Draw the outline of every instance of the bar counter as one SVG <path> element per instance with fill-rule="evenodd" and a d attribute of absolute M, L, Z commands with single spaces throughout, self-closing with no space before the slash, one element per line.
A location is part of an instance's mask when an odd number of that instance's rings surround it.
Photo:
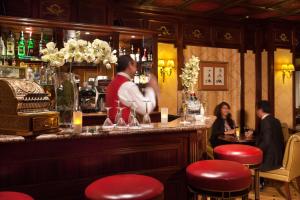
<path fill-rule="evenodd" d="M 104 131 L 99 127 L 88 127 L 89 132 L 84 130 L 82 134 L 73 134 L 66 129 L 56 134 L 42 135 L 32 139 L 25 139 L 21 137 L 9 136 L 0 135 L 0 190 L 13 190 L 27 193 L 33 196 L 37 200 L 74 200 L 84 199 L 84 190 L 87 185 L 93 181 L 101 177 L 119 173 L 136 173 L 150 175 L 162 181 L 165 186 L 165 200 L 183 200 L 188 199 L 188 194 L 185 182 L 185 168 L 188 164 L 196 161 L 202 159 L 205 154 L 206 144 L 206 131 L 211 125 L 214 118 L 209 118 L 205 125 L 195 125 L 185 126 L 181 125 L 179 119 L 170 122 L 166 125 L 162 125 L 158 123 L 153 123 L 154 127 L 149 129 Z"/>

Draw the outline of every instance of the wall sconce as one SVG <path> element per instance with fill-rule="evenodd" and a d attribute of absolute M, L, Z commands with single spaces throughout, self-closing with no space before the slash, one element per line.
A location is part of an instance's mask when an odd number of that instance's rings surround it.
<path fill-rule="evenodd" d="M 290 78 L 291 78 L 293 70 L 294 72 L 295 70 L 294 65 L 292 64 L 282 64 L 280 69 L 282 72 L 282 74 L 283 84 L 285 80 L 285 77 Z"/>
<path fill-rule="evenodd" d="M 164 62 L 166 61 L 161 59 L 159 60 L 158 61 L 158 66 L 164 83 L 166 74 L 167 76 L 171 76 L 173 70 L 175 70 L 175 65 L 174 60 L 167 60 L 167 62 Z"/>

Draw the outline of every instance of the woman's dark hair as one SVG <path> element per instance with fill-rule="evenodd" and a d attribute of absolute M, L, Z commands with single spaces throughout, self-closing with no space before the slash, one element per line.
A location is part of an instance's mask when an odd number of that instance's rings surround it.
<path fill-rule="evenodd" d="M 117 66 L 117 72 L 121 72 L 126 70 L 126 68 L 130 65 L 128 64 L 133 64 L 134 62 L 134 60 L 128 55 L 122 55 L 124 56 L 120 56 L 118 59 Z"/>
<path fill-rule="evenodd" d="M 214 113 L 218 120 L 219 119 L 223 119 L 222 116 L 222 115 L 221 111 L 223 106 L 229 107 L 227 108 L 229 109 L 231 108 L 229 104 L 226 102 L 221 102 L 221 103 L 217 105 L 214 111 Z M 231 117 L 231 116 L 230 112 L 226 117 L 226 120 L 230 127 L 235 128 L 234 126 L 234 122 Z"/>
<path fill-rule="evenodd" d="M 257 109 L 261 109 L 263 112 L 267 113 L 271 113 L 271 108 L 269 102 L 265 100 L 262 100 L 258 102 L 257 105 Z"/>

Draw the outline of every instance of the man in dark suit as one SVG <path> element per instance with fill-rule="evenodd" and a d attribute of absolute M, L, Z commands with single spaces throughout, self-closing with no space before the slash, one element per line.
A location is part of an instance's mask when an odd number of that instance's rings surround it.
<path fill-rule="evenodd" d="M 256 145 L 263 151 L 263 162 L 260 167 L 260 171 L 267 171 L 277 169 L 281 167 L 284 153 L 284 139 L 283 135 L 280 121 L 270 114 L 271 110 L 268 101 L 260 101 L 257 105 L 257 116 L 261 119 L 260 128 L 257 137 Z"/>

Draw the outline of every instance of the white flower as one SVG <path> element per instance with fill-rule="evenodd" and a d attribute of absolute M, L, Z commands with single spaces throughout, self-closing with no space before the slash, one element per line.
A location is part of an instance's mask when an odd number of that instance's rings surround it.
<path fill-rule="evenodd" d="M 56 45 L 54 42 L 50 42 L 46 44 L 46 48 L 49 50 L 54 50 Z"/>
<path fill-rule="evenodd" d="M 186 62 L 184 68 L 182 68 L 182 73 L 180 76 L 182 80 L 182 85 L 189 91 L 191 91 L 194 85 L 197 83 L 199 71 L 200 70 L 199 65 L 200 61 L 198 57 L 192 56 L 187 63 Z"/>
<path fill-rule="evenodd" d="M 47 53 L 45 56 L 44 54 L 41 58 L 43 62 L 49 62 L 50 57 Z"/>
<path fill-rule="evenodd" d="M 78 63 L 80 63 L 84 61 L 84 55 L 83 57 L 82 53 L 78 52 L 76 52 L 74 56 L 74 61 Z"/>
<path fill-rule="evenodd" d="M 88 54 L 85 54 L 85 61 L 88 63 L 92 63 L 95 59 L 95 58 L 94 54 L 90 53 L 86 53 Z"/>
<path fill-rule="evenodd" d="M 60 51 L 57 50 L 55 43 L 51 42 L 47 44 L 47 48 L 41 50 L 42 58 L 43 62 L 49 62 L 51 66 L 59 67 L 64 65 L 65 62 L 76 62 L 80 63 L 84 61 L 88 63 L 102 64 L 106 66 L 107 69 L 111 68 L 111 64 L 117 63 L 116 50 L 112 50 L 109 44 L 105 41 L 99 39 L 95 39 L 92 43 L 81 39 L 77 40 L 73 39 L 69 39 L 65 44 L 64 42 L 64 48 L 60 49 Z"/>

